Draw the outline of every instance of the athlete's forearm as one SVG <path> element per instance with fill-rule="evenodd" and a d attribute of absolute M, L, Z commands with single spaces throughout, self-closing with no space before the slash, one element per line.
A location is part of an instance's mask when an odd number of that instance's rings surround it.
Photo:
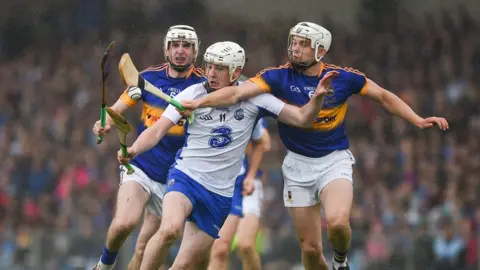
<path fill-rule="evenodd" d="M 129 108 L 130 107 L 126 104 L 120 99 L 118 99 L 110 108 L 114 111 L 120 115 L 123 115 Z M 111 125 L 115 124 L 113 122 L 113 121 L 109 115 L 107 113 L 106 118 L 106 122 Z"/>
<path fill-rule="evenodd" d="M 229 86 L 215 91 L 197 100 L 199 108 L 206 107 L 218 107 L 229 106 L 238 103 L 240 99 L 236 92 L 237 92 L 237 88 L 233 86 Z"/>
<path fill-rule="evenodd" d="M 253 142 L 252 145 L 252 150 L 249 161 L 249 169 L 247 173 L 246 178 L 252 179 L 256 177 L 259 168 L 262 161 L 263 155 L 265 151 L 265 148 L 263 144 L 263 138 L 258 142 Z"/>
<path fill-rule="evenodd" d="M 261 140 L 264 152 L 265 153 L 270 151 L 272 147 L 271 138 L 269 133 L 267 129 L 265 127 L 264 129 L 264 133 Z"/>
<path fill-rule="evenodd" d="M 318 97 L 312 98 L 309 102 L 300 108 L 296 106 L 285 104 L 282 110 L 278 116 L 278 120 L 282 122 L 296 127 L 307 128 L 311 128 L 313 123 L 315 120 L 322 107 L 323 101 L 323 97 Z"/>
<path fill-rule="evenodd" d="M 388 111 L 393 114 L 415 125 L 424 118 L 415 113 L 411 107 L 404 102 L 404 101 L 394 94 L 388 91 L 384 91 L 383 98 L 382 96 L 381 102 L 382 106 Z"/>
<path fill-rule="evenodd" d="M 318 96 L 320 97 L 313 98 L 309 100 L 309 102 L 300 108 L 302 118 L 301 119 L 302 124 L 307 127 L 311 127 L 318 115 L 323 105 L 324 97 L 322 96 Z"/>
<path fill-rule="evenodd" d="M 140 135 L 131 147 L 136 155 L 140 154 L 154 147 L 165 135 L 168 131 L 174 124 L 168 119 L 162 116 L 152 127 L 148 128 L 143 132 Z"/>
<path fill-rule="evenodd" d="M 134 143 L 131 147 L 137 156 L 138 155 L 154 147 L 159 141 L 156 137 L 157 131 L 152 128 L 148 128 L 143 132 L 142 132 Z"/>
<path fill-rule="evenodd" d="M 233 105 L 243 100 L 251 98 L 261 94 L 265 92 L 262 88 L 255 83 L 251 81 L 247 81 L 243 83 L 235 86 L 230 86 L 217 90 L 202 98 L 197 100 L 198 107 L 224 107 L 228 106 Z"/>

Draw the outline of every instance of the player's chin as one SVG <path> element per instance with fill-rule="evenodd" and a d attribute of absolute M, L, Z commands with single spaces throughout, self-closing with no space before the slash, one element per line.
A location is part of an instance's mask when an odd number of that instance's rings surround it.
<path fill-rule="evenodd" d="M 174 59 L 173 63 L 178 66 L 185 66 L 189 65 L 191 61 L 188 59 Z"/>

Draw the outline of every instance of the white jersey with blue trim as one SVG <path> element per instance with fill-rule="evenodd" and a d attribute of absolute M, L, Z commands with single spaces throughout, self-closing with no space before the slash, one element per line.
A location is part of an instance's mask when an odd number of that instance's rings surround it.
<path fill-rule="evenodd" d="M 284 102 L 269 94 L 263 94 L 224 108 L 201 108 L 194 111 L 194 123 L 186 126 L 185 144 L 178 156 L 175 167 L 183 172 L 209 190 L 222 196 L 233 197 L 235 181 L 241 169 L 243 158 L 255 124 L 258 119 L 260 110 L 264 109 L 275 115 L 279 115 L 285 104 Z M 176 100 L 188 100 L 197 99 L 207 95 L 208 91 L 202 82 L 187 88 L 176 96 Z M 170 104 L 162 116 L 176 123 L 181 119 L 181 115 Z"/>

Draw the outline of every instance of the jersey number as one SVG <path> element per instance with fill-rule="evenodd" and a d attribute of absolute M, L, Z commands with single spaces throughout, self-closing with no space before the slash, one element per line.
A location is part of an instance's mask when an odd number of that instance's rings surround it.
<path fill-rule="evenodd" d="M 220 122 L 225 122 L 226 118 L 226 113 L 221 113 L 223 114 L 220 114 L 219 118 L 220 116 Z"/>
<path fill-rule="evenodd" d="M 233 139 L 230 135 L 232 131 L 231 127 L 224 126 L 213 129 L 210 133 L 214 135 L 209 139 L 209 145 L 213 148 L 224 148 L 231 144 L 233 140 Z"/>

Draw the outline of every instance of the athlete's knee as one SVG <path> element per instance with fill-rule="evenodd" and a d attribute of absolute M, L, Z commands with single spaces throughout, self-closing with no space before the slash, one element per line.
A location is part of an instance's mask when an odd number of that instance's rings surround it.
<path fill-rule="evenodd" d="M 345 211 L 340 210 L 326 216 L 327 228 L 330 232 L 341 232 L 349 229 L 350 225 L 349 224 L 349 219 L 350 215 L 349 211 L 343 210 Z"/>
<path fill-rule="evenodd" d="M 299 235 L 299 241 L 300 247 L 302 251 L 304 254 L 310 257 L 318 257 L 322 255 L 322 246 L 320 240 L 321 239 L 317 239 L 311 235 L 304 233 L 303 233 Z"/>
<path fill-rule="evenodd" d="M 212 257 L 216 259 L 226 260 L 228 257 L 230 249 L 230 243 L 227 241 L 223 240 L 220 238 L 216 240 L 215 241 L 212 247 Z"/>
<path fill-rule="evenodd" d="M 256 251 L 255 241 L 251 241 L 250 239 L 241 238 L 243 239 L 239 239 L 238 244 L 238 252 L 242 255 L 247 255 L 255 253 Z"/>
<path fill-rule="evenodd" d="M 161 226 L 158 232 L 158 236 L 162 239 L 164 243 L 169 243 L 171 244 L 181 236 L 182 232 L 182 224 L 172 224 L 165 226 Z"/>
<path fill-rule="evenodd" d="M 307 239 L 303 239 L 305 240 L 300 239 L 300 246 L 303 253 L 309 257 L 318 257 L 322 256 L 322 247 L 318 240 Z"/>
<path fill-rule="evenodd" d="M 117 217 L 113 219 L 112 224 L 111 226 L 113 230 L 119 233 L 130 233 L 136 226 L 139 221 L 134 218 L 130 217 Z"/>

